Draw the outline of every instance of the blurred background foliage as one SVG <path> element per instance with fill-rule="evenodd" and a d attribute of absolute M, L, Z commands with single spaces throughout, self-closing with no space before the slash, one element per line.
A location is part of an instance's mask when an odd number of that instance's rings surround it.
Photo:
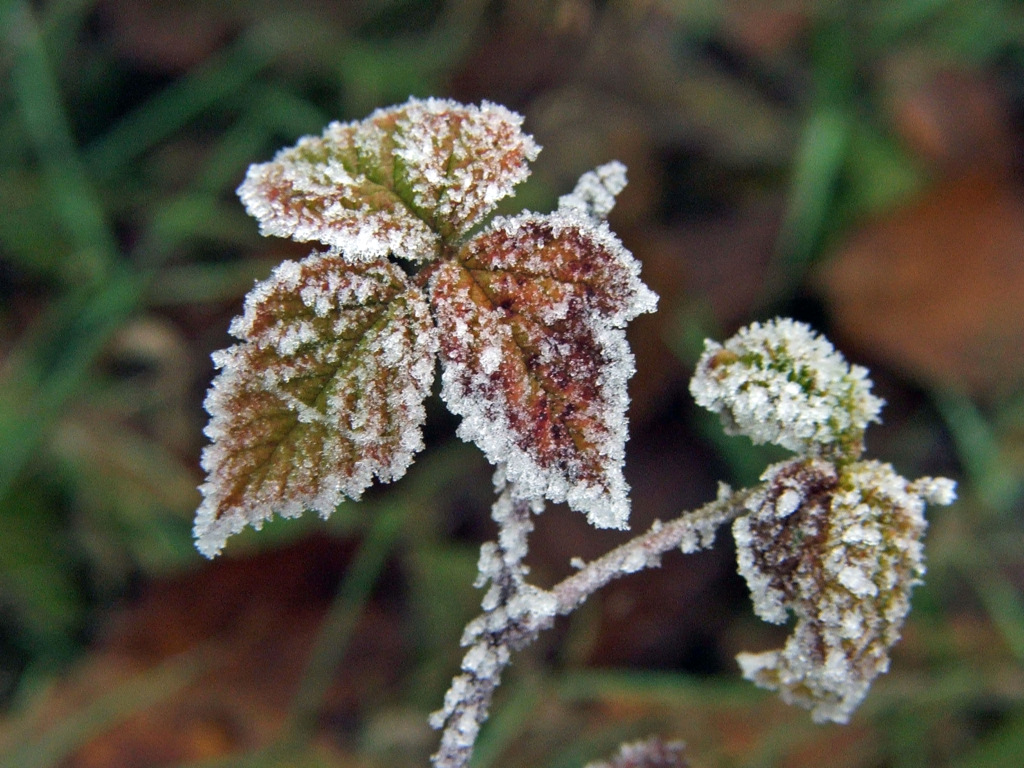
<path fill-rule="evenodd" d="M 630 182 L 611 221 L 662 298 L 659 312 L 630 328 L 637 362 L 628 468 L 638 529 L 709 499 L 718 479 L 748 484 L 775 455 L 727 437 L 691 405 L 685 387 L 702 339 L 780 312 L 811 322 L 872 373 L 888 406 L 868 448 L 909 476 L 940 472 L 960 479 L 961 501 L 931 514 L 928 572 L 893 662 L 849 727 L 821 726 L 739 679 L 732 655 L 778 644 L 782 635 L 752 618 L 725 533 L 716 549 L 620 581 L 516 660 L 482 736 L 475 766 L 577 766 L 612 753 L 619 742 L 654 734 L 688 741 L 694 766 L 1017 767 L 1024 752 L 1024 165 L 1024 10 L 1012 0 L 717 0 L 345 0 L 0 0 L 0 766 L 424 766 L 437 741 L 425 723 L 458 665 L 460 628 L 478 609 L 472 583 L 478 544 L 491 534 L 489 469 L 476 451 L 454 439 L 454 420 L 432 407 L 425 452 L 406 478 L 323 521 L 308 517 L 242 535 L 213 564 L 200 559 L 189 541 L 211 351 L 229 344 L 226 329 L 252 282 L 308 248 L 261 238 L 232 193 L 248 166 L 334 119 L 355 119 L 412 95 L 494 100 L 522 113 L 544 150 L 512 208 L 550 209 L 581 172 L 615 157 L 629 165 Z M 570 556 L 592 557 L 623 537 L 587 529 L 581 517 L 556 507 L 540 517 L 530 561 L 539 583 L 564 576 Z"/>

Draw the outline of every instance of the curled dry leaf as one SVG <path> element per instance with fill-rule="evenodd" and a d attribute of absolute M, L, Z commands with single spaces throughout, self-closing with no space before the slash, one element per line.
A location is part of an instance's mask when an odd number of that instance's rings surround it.
<path fill-rule="evenodd" d="M 257 527 L 274 513 L 295 517 L 308 508 L 327 516 L 345 497 L 358 498 L 375 476 L 386 482 L 403 475 L 422 443 L 423 401 L 432 383 L 436 343 L 425 297 L 394 264 L 383 262 L 349 265 L 334 251 L 314 254 L 301 262 L 284 262 L 248 295 L 244 315 L 232 322 L 231 333 L 244 342 L 213 355 L 219 371 L 205 402 L 211 418 L 205 432 L 212 442 L 203 452 L 202 464 L 209 477 L 201 487 L 204 498 L 194 525 L 199 550 L 210 557 L 219 552 L 227 537 L 249 524 Z"/>
<path fill-rule="evenodd" d="M 821 459 L 800 459 L 770 467 L 763 476 L 766 485 L 746 502 L 749 514 L 737 519 L 733 528 L 740 574 L 747 580 L 756 612 L 766 621 L 783 624 L 791 611 L 797 622 L 783 649 L 759 653 L 741 653 L 737 658 L 745 677 L 763 687 L 779 691 L 784 701 L 810 708 L 814 720 L 845 723 L 867 693 L 873 678 L 889 669 L 889 649 L 896 643 L 910 606 L 910 592 L 924 574 L 923 545 L 925 503 L 950 504 L 955 498 L 953 481 L 926 477 L 910 483 L 885 463 L 858 460 L 839 469 Z"/>
<path fill-rule="evenodd" d="M 439 333 L 443 366 L 442 395 L 452 412 L 464 417 L 458 434 L 477 443 L 493 463 L 506 463 L 509 480 L 523 497 L 566 501 L 598 527 L 626 528 L 629 509 L 626 484 L 622 472 L 626 434 L 627 381 L 634 368 L 623 327 L 632 317 L 655 309 L 656 297 L 639 279 L 639 265 L 606 226 L 578 212 L 565 210 L 546 216 L 530 214 L 498 221 L 466 245 L 456 260 L 441 264 L 431 279 L 431 298 Z"/>
<path fill-rule="evenodd" d="M 498 105 L 465 106 L 447 99 L 410 100 L 404 105 L 376 111 L 364 121 L 330 124 L 320 137 L 306 136 L 293 147 L 280 151 L 271 162 L 252 166 L 238 192 L 249 213 L 259 220 L 262 234 L 319 242 L 342 249 L 347 259 L 370 261 L 392 255 L 411 260 L 431 260 L 439 254 L 443 241 L 464 234 L 529 175 L 528 164 L 540 149 L 520 128 L 523 118 Z"/>

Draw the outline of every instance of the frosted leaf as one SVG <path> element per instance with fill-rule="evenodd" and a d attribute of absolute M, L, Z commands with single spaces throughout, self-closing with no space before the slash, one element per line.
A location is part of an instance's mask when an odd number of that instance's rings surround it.
<path fill-rule="evenodd" d="M 655 308 L 657 298 L 639 279 L 639 265 L 606 226 L 576 212 L 562 211 L 548 216 L 529 214 L 496 221 L 464 247 L 456 260 L 439 265 L 431 280 L 432 303 L 439 332 L 443 368 L 442 395 L 452 412 L 463 417 L 459 436 L 476 443 L 493 463 L 506 463 L 507 477 L 521 498 L 541 498 L 568 503 L 599 527 L 626 528 L 629 510 L 626 485 L 622 472 L 626 436 L 627 382 L 634 368 L 623 328 L 632 317 Z"/>
<path fill-rule="evenodd" d="M 411 99 L 405 104 L 377 111 L 361 122 L 331 123 L 320 136 L 305 136 L 293 147 L 280 151 L 271 162 L 251 166 L 238 192 L 249 213 L 259 220 L 262 233 L 307 241 L 318 241 L 341 249 L 350 261 L 373 261 L 391 254 L 411 260 L 429 260 L 437 257 L 443 240 L 466 232 L 529 174 L 527 162 L 535 158 L 540 148 L 521 129 L 522 118 L 503 107 L 485 102 L 479 108 L 441 99 Z"/>
<path fill-rule="evenodd" d="M 621 162 L 612 161 L 582 175 L 572 193 L 559 197 L 559 210 L 576 211 L 596 219 L 606 219 L 615 204 L 615 198 L 626 186 L 626 168 Z"/>
<path fill-rule="evenodd" d="M 807 325 L 788 319 L 776 319 L 763 324 L 755 323 L 741 330 L 723 345 L 708 340 L 690 385 L 690 391 L 698 404 L 720 414 L 726 433 L 747 435 L 755 443 L 774 443 L 798 453 L 812 455 L 835 454 L 857 459 L 863 448 L 863 434 L 868 422 L 877 421 L 883 401 L 870 393 L 871 383 L 864 368 L 848 364 L 826 339 L 814 333 Z"/>
<path fill-rule="evenodd" d="M 784 623 L 792 612 L 797 622 L 783 649 L 737 657 L 745 677 L 761 686 L 779 691 L 784 701 L 809 708 L 815 721 L 845 722 L 867 693 L 873 678 L 889 669 L 888 651 L 897 640 L 909 607 L 910 592 L 924 574 L 922 539 L 926 525 L 923 514 L 926 502 L 953 500 L 951 480 L 925 478 L 910 484 L 887 464 L 871 461 L 853 462 L 838 470 L 830 463 L 814 458 L 796 460 L 770 467 L 763 476 L 764 487 L 747 501 L 748 514 L 733 523 L 739 570 L 748 583 L 756 613 L 769 622 Z M 941 486 L 947 493 L 932 493 Z"/>
<path fill-rule="evenodd" d="M 231 332 L 243 342 L 213 355 L 219 371 L 204 403 L 211 418 L 205 431 L 212 443 L 203 451 L 202 468 L 208 473 L 194 527 L 198 549 L 209 557 L 219 553 L 227 537 L 249 524 L 257 527 L 274 513 L 294 517 L 308 508 L 326 516 L 346 497 L 358 498 L 375 477 L 387 482 L 403 475 L 422 443 L 423 401 L 433 381 L 436 340 L 425 297 L 396 266 L 385 262 L 350 265 L 336 252 L 314 253 L 301 262 L 284 261 L 267 280 L 257 284 L 247 297 L 244 314 L 232 323 Z"/>

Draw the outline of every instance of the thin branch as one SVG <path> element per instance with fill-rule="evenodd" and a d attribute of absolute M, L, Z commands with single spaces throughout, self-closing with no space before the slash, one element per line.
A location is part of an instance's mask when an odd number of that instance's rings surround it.
<path fill-rule="evenodd" d="M 456 676 L 446 694 L 443 708 L 431 715 L 430 722 L 434 728 L 444 728 L 439 751 L 431 758 L 436 768 L 461 768 L 469 763 L 480 726 L 487 718 L 491 701 L 504 669 L 510 662 L 511 652 L 529 645 L 541 631 L 552 623 L 555 614 L 550 594 L 525 582 L 526 568 L 521 563 L 527 551 L 527 537 L 533 526 L 531 511 L 536 506 L 535 502 L 515 498 L 514 487 L 505 485 L 503 469 L 499 468 L 495 484 L 500 494 L 492 509 L 492 516 L 499 526 L 498 543 L 486 542 L 481 548 L 477 586 L 491 585 L 482 601 L 483 613 L 467 625 L 461 644 L 469 647 L 462 661 L 462 674 Z"/>
<path fill-rule="evenodd" d="M 714 541 L 716 530 L 723 524 L 731 521 L 745 512 L 745 502 L 753 491 L 749 489 L 734 491 L 723 483 L 715 500 L 695 510 L 687 512 L 667 523 L 656 521 L 646 533 L 636 537 L 599 558 L 580 567 L 578 572 L 560 582 L 551 589 L 556 601 L 558 615 L 568 615 L 578 607 L 593 593 L 618 577 L 660 565 L 661 555 L 678 547 L 686 554 L 710 547 Z"/>

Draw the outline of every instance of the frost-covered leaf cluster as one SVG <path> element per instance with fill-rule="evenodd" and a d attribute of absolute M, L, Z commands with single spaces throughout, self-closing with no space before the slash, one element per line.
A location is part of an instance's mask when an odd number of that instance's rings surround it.
<path fill-rule="evenodd" d="M 838 469 L 830 463 L 810 457 L 773 466 L 763 475 L 764 486 L 745 503 L 749 513 L 737 519 L 733 526 L 739 569 L 749 586 L 756 613 L 767 622 L 784 623 L 792 613 L 797 622 L 783 649 L 737 656 L 744 676 L 761 686 L 779 691 L 784 701 L 809 708 L 815 721 L 845 722 L 864 697 L 873 679 L 889 668 L 889 650 L 899 638 L 901 628 L 910 606 L 910 592 L 924 574 L 923 545 L 925 503 L 950 504 L 954 497 L 952 481 L 925 477 L 911 484 L 888 465 L 874 461 L 856 461 Z"/>
<path fill-rule="evenodd" d="M 207 399 L 210 444 L 202 457 L 207 476 L 195 528 L 199 549 L 210 557 L 219 552 L 228 536 L 275 513 L 292 516 L 308 508 L 327 516 L 343 498 L 357 498 L 375 478 L 385 482 L 401 477 L 422 445 L 423 400 L 429 392 L 438 351 L 443 372 L 442 398 L 463 420 L 459 435 L 478 444 L 493 463 L 506 465 L 509 481 L 523 498 L 566 501 L 600 527 L 626 527 L 629 494 L 621 470 L 626 436 L 626 383 L 634 367 L 623 329 L 629 319 L 655 308 L 656 298 L 639 279 L 639 266 L 603 221 L 625 183 L 624 167 L 614 162 L 586 175 L 557 212 L 498 219 L 474 236 L 469 234 L 526 176 L 539 148 L 521 129 L 522 118 L 498 105 L 465 106 L 449 100 L 411 100 L 354 123 L 331 123 L 321 136 L 305 137 L 267 163 L 252 166 L 238 193 L 264 233 L 328 245 L 300 262 L 286 262 L 248 295 L 244 315 L 230 326 L 240 343 L 214 356 L 219 372 Z"/>
<path fill-rule="evenodd" d="M 545 500 L 567 503 L 599 527 L 626 528 L 629 514 L 628 488 L 623 476 L 628 380 L 634 370 L 624 326 L 639 314 L 654 311 L 658 298 L 641 282 L 639 265 L 604 222 L 625 184 L 625 167 L 613 162 L 585 174 L 555 212 L 485 219 L 525 176 L 539 149 L 514 113 L 496 105 L 464 106 L 450 100 L 412 100 L 354 123 L 336 123 L 250 170 L 238 193 L 263 232 L 326 245 L 299 262 L 286 261 L 252 290 L 230 330 L 240 343 L 213 355 L 219 372 L 207 396 L 209 444 L 201 460 L 207 476 L 195 526 L 198 548 L 209 557 L 218 553 L 229 536 L 274 515 L 296 516 L 308 508 L 326 516 L 345 498 L 358 498 L 374 482 L 400 478 L 423 445 L 424 403 L 440 361 L 442 399 L 461 420 L 459 436 L 476 443 L 498 468 L 493 514 L 499 537 L 481 548 L 478 585 L 486 588 L 481 615 L 465 628 L 463 665 L 431 724 L 443 729 L 436 767 L 464 768 L 504 668 L 516 651 L 610 580 L 657 565 L 668 550 L 691 552 L 710 546 L 720 525 L 733 521 L 739 566 L 760 617 L 774 623 L 795 622 L 784 648 L 737 657 L 746 677 L 811 710 L 814 720 L 845 722 L 882 671 L 908 612 L 910 592 L 923 576 L 924 504 L 951 504 L 955 485 L 942 477 L 907 481 L 886 464 L 861 459 L 864 432 L 882 408 L 864 369 L 852 365 L 807 326 L 784 318 L 750 326 L 722 345 L 708 340 L 690 388 L 698 403 L 720 414 L 726 431 L 789 448 L 799 457 L 768 468 L 757 487 L 736 491 L 723 484 L 715 501 L 637 536 L 545 591 L 526 582 L 527 537 Z M 625 746 L 609 766 L 656 768 L 685 765 L 680 748 L 654 741 Z"/>
<path fill-rule="evenodd" d="M 888 669 L 890 648 L 898 640 L 912 590 L 924 574 L 923 545 L 925 503 L 948 505 L 955 499 L 954 482 L 943 478 L 923 478 L 911 483 L 881 462 L 862 460 L 864 429 L 877 419 L 883 401 L 872 395 L 866 369 L 849 365 L 827 340 L 796 321 L 781 319 L 745 327 L 723 345 L 708 341 L 690 387 L 698 403 L 720 414 L 727 431 L 747 435 L 756 442 L 773 442 L 797 452 L 801 457 L 768 468 L 744 503 L 744 513 L 733 522 L 739 572 L 747 581 L 756 613 L 766 621 L 782 624 L 795 617 L 794 630 L 781 650 L 737 656 L 745 677 L 764 687 L 779 691 L 784 701 L 809 708 L 815 721 L 846 722 L 866 694 L 873 679 Z"/>
<path fill-rule="evenodd" d="M 762 324 L 756 322 L 740 331 L 723 345 L 707 340 L 689 389 L 698 404 L 720 415 L 726 433 L 746 435 L 756 443 L 774 443 L 800 454 L 858 456 L 862 450 L 864 430 L 869 423 L 877 420 L 883 401 L 871 394 L 866 369 L 848 364 L 826 339 L 813 332 L 807 325 L 788 319 L 776 319 Z"/>

